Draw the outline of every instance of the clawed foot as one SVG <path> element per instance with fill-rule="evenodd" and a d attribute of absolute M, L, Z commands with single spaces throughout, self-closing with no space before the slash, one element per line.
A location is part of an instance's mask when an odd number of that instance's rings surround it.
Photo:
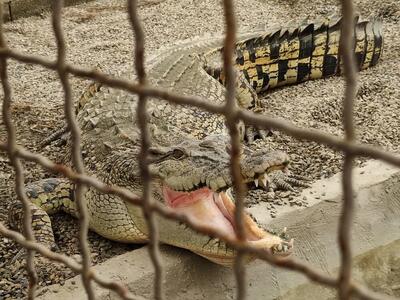
<path fill-rule="evenodd" d="M 294 239 L 289 238 L 286 233 L 286 227 L 281 234 L 277 234 L 271 231 L 267 231 L 261 239 L 253 241 L 248 241 L 249 244 L 254 247 L 260 249 L 264 249 L 277 256 L 284 257 L 290 255 L 293 251 L 294 243 Z"/>
<path fill-rule="evenodd" d="M 277 236 L 281 238 L 286 241 L 291 241 L 288 239 L 290 239 L 289 235 L 287 233 L 287 227 L 284 227 L 282 231 L 280 232 L 278 232 L 272 229 L 265 229 L 267 232 Z"/>
<path fill-rule="evenodd" d="M 65 146 L 67 142 L 67 134 L 69 131 L 68 126 L 64 126 L 55 131 L 49 136 L 42 141 L 39 146 L 40 148 L 44 148 L 44 147 L 53 143 L 54 143 L 55 146 L 60 147 Z"/>
<path fill-rule="evenodd" d="M 249 145 L 250 144 L 254 142 L 254 140 L 260 139 L 264 139 L 272 135 L 272 131 L 267 129 L 262 129 L 252 126 L 247 126 L 245 128 L 244 137 L 245 143 L 246 141 Z"/>
<path fill-rule="evenodd" d="M 276 255 L 286 256 L 292 252 L 294 245 L 294 239 L 289 237 L 287 233 L 287 229 L 285 226 L 282 231 L 283 232 L 278 233 L 272 230 L 268 230 L 268 232 L 273 234 L 277 236 L 282 239 L 281 243 L 276 245 L 271 249 L 273 254 Z"/>
<path fill-rule="evenodd" d="M 310 180 L 304 177 L 293 174 L 287 171 L 277 170 L 267 173 L 261 174 L 258 178 L 254 180 L 255 187 L 260 187 L 270 193 L 274 193 L 274 191 L 279 190 L 285 190 L 294 191 L 294 187 L 309 187 L 309 184 L 306 182 Z"/>

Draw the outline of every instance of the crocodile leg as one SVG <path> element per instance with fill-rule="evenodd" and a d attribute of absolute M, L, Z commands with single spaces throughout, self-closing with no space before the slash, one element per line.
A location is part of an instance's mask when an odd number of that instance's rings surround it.
<path fill-rule="evenodd" d="M 32 227 L 36 240 L 54 249 L 56 245 L 49 215 L 61 211 L 65 211 L 72 214 L 75 214 L 75 203 L 70 199 L 73 199 L 73 185 L 67 180 L 55 178 L 49 178 L 27 185 L 26 190 L 27 195 L 31 203 L 30 203 L 32 215 Z M 22 232 L 22 223 L 23 215 L 22 204 L 19 202 L 14 202 L 11 206 L 9 212 L 9 222 L 11 227 Z"/>
<path fill-rule="evenodd" d="M 74 184 L 65 179 L 59 178 L 48 178 L 27 185 L 26 189 L 28 198 L 31 202 L 32 216 L 32 226 L 36 240 L 52 248 L 56 248 L 51 222 L 49 215 L 59 212 L 65 212 L 75 217 L 78 216 L 74 199 Z M 89 225 L 92 230 L 107 238 L 117 241 L 137 243 L 142 243 L 147 241 L 147 236 L 140 232 L 128 214 L 125 204 L 122 200 L 115 196 L 100 193 L 93 188 L 89 188 L 85 195 L 89 212 Z M 19 202 L 15 202 L 11 207 L 9 213 L 9 222 L 12 228 L 22 231 L 22 217 L 23 219 L 22 207 Z"/>
<path fill-rule="evenodd" d="M 249 109 L 253 109 L 260 106 L 260 102 L 256 92 L 253 88 L 249 83 L 242 72 L 236 72 L 236 97 L 238 105 L 243 108 Z M 214 78 L 219 81 L 222 85 L 226 86 L 226 82 L 224 73 L 222 67 L 213 67 L 205 64 L 204 68 L 207 73 Z"/>
<path fill-rule="evenodd" d="M 52 133 L 41 142 L 39 146 L 41 148 L 43 148 L 52 143 L 56 141 L 57 141 L 57 146 L 62 146 L 66 144 L 66 140 L 63 137 L 69 130 L 67 125 L 64 126 L 58 129 Z"/>
<path fill-rule="evenodd" d="M 30 207 L 32 215 L 32 221 L 31 223 L 35 238 L 39 242 L 47 246 L 52 249 L 56 249 L 56 244 L 54 239 L 54 235 L 52 229 L 51 221 L 48 214 L 44 210 L 30 202 Z M 9 221 L 11 228 L 20 232 L 23 232 L 22 223 L 23 225 L 23 208 L 21 202 L 15 202 L 10 206 L 9 217 Z"/>
<path fill-rule="evenodd" d="M 236 97 L 238 105 L 242 108 L 244 108 L 256 113 L 262 112 L 261 103 L 257 94 L 257 93 L 246 78 L 243 72 L 237 70 L 236 75 Z M 263 139 L 270 134 L 270 130 L 261 129 L 253 126 L 249 126 L 245 125 L 243 138 L 246 142 L 250 144 L 256 139 Z M 204 68 L 206 72 L 225 86 L 225 77 L 221 67 L 213 67 L 206 65 Z"/>

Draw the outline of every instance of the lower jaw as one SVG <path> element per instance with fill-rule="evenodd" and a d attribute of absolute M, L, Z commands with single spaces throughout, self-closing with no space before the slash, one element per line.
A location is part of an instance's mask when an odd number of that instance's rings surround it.
<path fill-rule="evenodd" d="M 232 255 L 219 255 L 215 253 L 207 253 L 203 252 L 193 251 L 193 252 L 202 257 L 210 261 L 219 265 L 227 267 L 231 267 L 234 265 L 235 259 L 237 254 L 235 250 Z M 245 263 L 247 263 L 255 259 L 253 256 L 253 258 L 247 255 L 246 255 L 245 259 Z"/>
<path fill-rule="evenodd" d="M 232 239 L 236 238 L 234 227 L 234 222 L 235 206 L 230 198 L 223 192 L 217 194 L 205 188 L 195 192 L 192 194 L 174 191 L 164 188 L 163 193 L 168 206 L 172 207 L 176 211 L 184 214 L 197 224 L 210 227 L 218 230 Z M 282 243 L 282 239 L 263 230 L 245 213 L 243 222 L 247 242 L 252 246 L 259 249 L 271 250 L 275 246 Z M 219 243 L 215 244 L 215 248 L 208 248 L 200 246 L 196 249 L 196 245 L 188 249 L 205 258 L 215 263 L 226 266 L 232 266 L 237 253 L 232 248 L 228 247 L 222 242 L 224 246 L 219 248 Z M 253 257 L 245 255 L 245 262 L 252 261 Z"/>

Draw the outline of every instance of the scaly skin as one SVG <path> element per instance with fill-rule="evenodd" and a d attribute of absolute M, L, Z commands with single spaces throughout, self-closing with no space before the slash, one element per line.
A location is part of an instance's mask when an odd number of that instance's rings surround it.
<path fill-rule="evenodd" d="M 162 100 L 150 99 L 147 107 L 149 114 L 149 127 L 152 143 L 149 160 L 149 166 L 154 179 L 152 183 L 152 198 L 186 214 L 201 224 L 217 227 L 228 234 L 235 235 L 232 222 L 235 206 L 224 191 L 232 186 L 229 170 L 229 137 L 223 116 L 215 115 L 197 108 L 176 106 Z M 340 70 L 339 49 L 340 21 L 325 20 L 320 23 L 306 25 L 300 28 L 280 30 L 267 34 L 262 31 L 240 35 L 236 50 L 238 105 L 257 111 L 258 105 L 257 93 L 262 92 L 269 88 L 337 74 Z M 138 98 L 123 91 L 102 87 L 100 91 L 95 90 L 80 106 L 77 117 L 82 133 L 82 151 L 87 172 L 108 183 L 126 187 L 141 196 L 141 183 L 136 159 L 139 151 L 139 133 L 135 111 Z M 221 105 L 225 98 L 224 78 L 219 58 L 221 51 L 222 37 L 208 37 L 180 42 L 174 46 L 160 51 L 147 63 L 148 83 L 175 93 L 198 96 Z M 148 230 L 140 207 L 127 204 L 117 197 L 99 193 L 90 187 L 85 195 L 90 218 L 90 228 L 103 236 L 118 241 L 135 243 L 147 241 Z M 33 219 L 34 229 L 39 240 L 51 245 L 53 241 L 48 217 L 39 207 L 50 213 L 60 209 L 76 215 L 72 184 L 63 179 L 48 179 L 27 186 L 28 195 L 35 207 Z M 222 241 L 197 233 L 182 224 L 156 216 L 161 242 L 188 249 L 219 264 L 231 265 L 236 253 Z M 286 169 L 289 159 L 287 155 L 281 152 L 254 151 L 244 144 L 241 162 L 241 171 L 244 181 L 250 184 L 254 182 L 267 189 L 274 185 L 290 188 L 290 184 L 296 184 L 296 180 L 286 177 L 269 175 Z M 356 27 L 357 41 L 355 49 L 360 69 L 376 64 L 381 52 L 382 44 L 379 22 L 358 22 Z M 268 249 L 277 254 L 286 255 L 291 252 L 292 244 L 285 235 L 277 235 L 261 230 L 248 215 L 245 222 L 246 236 L 249 242 L 262 249 Z M 18 223 L 21 215 L 11 211 L 11 223 Z M 276 182 L 268 182 L 271 178 L 278 178 Z"/>

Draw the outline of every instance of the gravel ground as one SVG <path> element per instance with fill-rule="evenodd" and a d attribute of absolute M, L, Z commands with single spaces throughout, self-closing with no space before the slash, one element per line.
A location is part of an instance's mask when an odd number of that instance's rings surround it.
<path fill-rule="evenodd" d="M 400 3 L 396 0 L 357 0 L 357 7 L 364 17 L 380 15 L 384 24 L 385 49 L 383 57 L 378 65 L 360 73 L 360 86 L 355 112 L 355 123 L 357 127 L 357 136 L 360 141 L 398 152 L 400 143 L 398 134 L 400 101 L 398 84 L 400 77 Z M 63 21 L 68 47 L 68 60 L 72 63 L 91 68 L 99 66 L 107 72 L 114 74 L 121 70 L 132 67 L 132 50 L 132 35 L 125 11 L 125 2 L 117 0 L 101 0 L 65 9 Z M 63 124 L 63 93 L 56 74 L 39 67 L 10 62 L 9 71 L 13 93 L 13 118 L 17 127 L 18 142 L 32 151 L 38 151 L 57 161 L 66 150 L 52 145 L 38 150 L 38 143 Z M 302 127 L 311 127 L 338 135 L 343 135 L 340 108 L 343 90 L 343 78 L 335 77 L 324 80 L 312 81 L 296 86 L 286 87 L 269 92 L 263 98 L 263 104 L 268 108 L 269 114 L 287 119 Z M 142 1 L 140 11 L 146 34 L 146 50 L 149 55 L 160 47 L 175 41 L 206 33 L 223 31 L 223 14 L 219 1 L 170 0 L 166 1 Z M 298 0 L 276 1 L 236 0 L 236 12 L 240 30 L 248 30 L 260 24 L 283 24 L 288 20 L 301 21 L 308 17 L 314 19 L 337 12 L 336 1 L 318 0 L 314 1 Z M 266 142 L 268 147 L 286 151 L 291 155 L 293 172 L 306 176 L 314 180 L 323 177 L 328 177 L 340 170 L 341 155 L 312 142 L 298 141 L 276 131 Z M 50 26 L 49 15 L 45 14 L 6 24 L 5 29 L 8 42 L 11 47 L 33 54 L 54 58 L 56 53 L 55 41 Z M 12 242 L 0 237 L 0 299 L 17 299 L 25 295 L 26 279 L 22 263 L 11 264 L 10 260 L 20 249 Z M 72 218 L 62 215 L 52 217 L 57 242 L 61 251 L 70 255 L 78 255 L 77 224 Z M 89 239 L 95 263 L 103 261 L 109 257 L 134 248 L 136 246 L 114 243 L 90 232 Z M 62 266 L 43 264 L 39 268 L 41 286 L 62 282 L 74 274 Z M 0 155 L 0 195 L 4 195 L 11 186 L 13 175 L 7 159 Z M 51 176 L 39 167 L 26 162 L 25 176 L 27 182 Z M 291 193 L 281 193 L 274 199 L 270 200 L 270 214 L 274 214 L 274 205 L 307 205 L 306 201 L 293 204 Z M 71 78 L 74 95 L 77 98 L 88 82 L 75 78 Z M 9 202 L 8 198 L 2 197 L 0 204 L 0 221 L 7 223 L 6 213 Z M 252 191 L 249 198 L 249 204 L 266 199 L 265 194 L 258 191 Z M 4 125 L 0 123 L 0 141 L 5 138 Z"/>

